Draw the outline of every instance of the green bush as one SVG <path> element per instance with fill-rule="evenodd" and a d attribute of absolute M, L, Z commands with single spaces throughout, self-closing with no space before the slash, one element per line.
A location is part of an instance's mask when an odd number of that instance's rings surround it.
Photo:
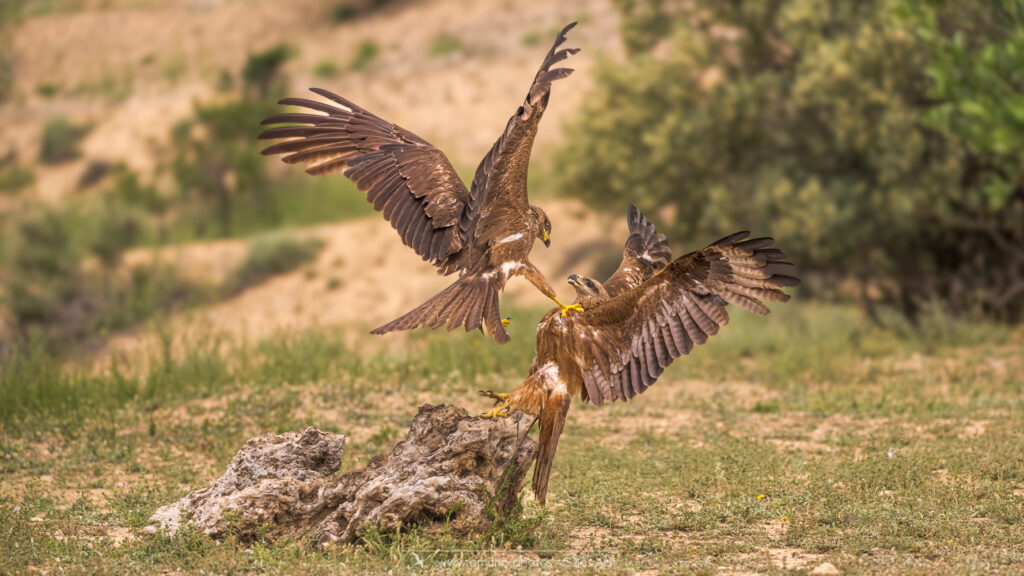
<path fill-rule="evenodd" d="M 443 34 L 438 36 L 431 42 L 430 49 L 431 56 L 444 56 L 462 50 L 463 46 L 461 42 L 458 38 L 448 34 Z"/>
<path fill-rule="evenodd" d="M 88 132 L 90 128 L 87 126 L 71 124 L 63 115 L 49 118 L 43 128 L 41 138 L 40 161 L 49 164 L 56 164 L 76 159 L 80 156 L 79 145 L 81 140 Z"/>
<path fill-rule="evenodd" d="M 275 234 L 255 239 L 251 244 L 247 256 L 228 283 L 227 288 L 229 293 L 239 293 L 247 288 L 261 283 L 275 276 L 289 272 L 298 268 L 316 257 L 323 245 L 322 241 L 315 239 L 300 239 L 285 235 Z"/>
<path fill-rule="evenodd" d="M 20 328 L 27 329 L 31 326 L 55 321 L 65 312 L 69 311 L 69 304 L 77 300 L 79 285 L 79 256 L 66 221 L 54 212 L 49 211 L 23 218 L 17 228 L 14 252 L 11 264 L 7 303 L 12 317 Z"/>
<path fill-rule="evenodd" d="M 331 11 L 331 18 L 333 22 L 338 23 L 346 22 L 355 18 L 358 16 L 359 12 L 358 8 L 348 2 L 342 2 L 334 6 Z"/>
<path fill-rule="evenodd" d="M 844 278 L 854 280 L 864 301 L 891 303 L 912 316 L 933 305 L 957 314 L 977 312 L 1018 320 L 1024 312 L 1024 151 L 1019 144 L 1024 136 L 1024 51 L 1021 0 L 985 3 L 913 2 L 902 0 L 826 3 L 816 0 L 725 2 L 698 0 L 692 10 L 672 8 L 657 0 L 618 0 L 628 58 L 625 64 L 606 62 L 599 68 L 598 88 L 569 132 L 570 143 L 560 156 L 561 187 L 620 212 L 630 201 L 647 210 L 677 240 L 697 245 L 742 227 L 774 236 L 801 266 L 810 290 L 824 291 Z"/>
<path fill-rule="evenodd" d="M 351 69 L 357 71 L 361 71 L 366 69 L 375 61 L 379 54 L 379 46 L 371 40 L 365 40 L 359 46 L 351 64 Z"/>
<path fill-rule="evenodd" d="M 324 60 L 317 63 L 313 71 L 316 76 L 323 78 L 331 78 L 337 76 L 339 72 L 339 68 L 337 64 L 330 60 Z"/>
<path fill-rule="evenodd" d="M 12 165 L 4 168 L 0 168 L 0 193 L 16 193 L 35 182 L 35 173 L 31 168 L 18 165 Z"/>
<path fill-rule="evenodd" d="M 255 89 L 258 96 L 265 96 L 271 93 L 274 84 L 280 77 L 280 69 L 285 62 L 296 55 L 297 51 L 293 46 L 286 44 L 279 44 L 264 51 L 250 55 L 242 71 L 242 78 L 247 86 Z"/>

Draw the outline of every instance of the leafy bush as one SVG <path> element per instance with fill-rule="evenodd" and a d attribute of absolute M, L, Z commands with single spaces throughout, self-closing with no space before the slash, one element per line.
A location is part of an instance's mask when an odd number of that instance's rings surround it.
<path fill-rule="evenodd" d="M 570 143 L 561 156 L 561 186 L 619 211 L 630 201 L 651 212 L 676 239 L 700 244 L 741 227 L 776 236 L 812 281 L 808 288 L 822 290 L 846 277 L 854 280 L 864 301 L 891 303 L 913 317 L 932 304 L 954 313 L 982 312 L 1010 320 L 1024 315 L 1024 146 L 1024 31 L 1021 0 L 1001 0 L 993 3 L 915 2 L 900 0 L 822 3 L 818 0 L 727 2 L 698 0 L 691 9 L 654 0 L 618 0 L 628 58 L 626 64 L 604 63 L 599 70 L 598 89 L 570 131 Z"/>
<path fill-rule="evenodd" d="M 334 61 L 328 60 L 324 60 L 317 63 L 313 71 L 316 76 L 323 78 L 329 78 L 337 76 L 339 72 L 339 67 Z"/>
<path fill-rule="evenodd" d="M 228 283 L 228 293 L 238 293 L 249 287 L 263 282 L 274 276 L 292 271 L 315 258 L 324 244 L 318 239 L 300 239 L 283 235 L 271 235 L 254 240 L 245 259 Z"/>
<path fill-rule="evenodd" d="M 76 159 L 81 155 L 78 147 L 81 140 L 88 132 L 90 128 L 87 126 L 71 124 L 63 115 L 49 118 L 43 128 L 41 138 L 40 161 L 49 164 L 56 164 Z"/>
<path fill-rule="evenodd" d="M 280 69 L 285 62 L 295 56 L 297 51 L 293 46 L 286 44 L 279 44 L 261 52 L 250 55 L 242 71 L 242 78 L 247 86 L 255 89 L 258 96 L 262 97 L 270 94 L 274 83 L 280 76 Z"/>
<path fill-rule="evenodd" d="M 442 56 L 450 54 L 454 52 L 462 50 L 463 46 L 460 40 L 456 37 L 447 34 L 443 34 L 433 39 L 430 48 L 430 54 L 433 56 Z"/>
<path fill-rule="evenodd" d="M 16 193 L 35 182 L 35 173 L 31 168 L 14 164 L 7 167 L 0 167 L 0 193 Z"/>
<path fill-rule="evenodd" d="M 38 94 L 44 98 L 50 99 L 56 96 L 59 92 L 60 88 L 57 84 L 49 83 L 42 83 L 37 86 L 36 90 Z"/>
<path fill-rule="evenodd" d="M 23 329 L 36 325 L 55 321 L 67 308 L 67 303 L 76 300 L 79 274 L 79 257 L 66 222 L 53 212 L 46 212 L 22 219 L 17 228 L 15 250 L 11 264 L 11 277 L 8 286 L 8 306 L 17 325 Z"/>
<path fill-rule="evenodd" d="M 379 54 L 379 46 L 371 40 L 364 40 L 359 46 L 351 64 L 351 69 L 358 71 L 364 70 L 369 67 Z"/>
<path fill-rule="evenodd" d="M 358 8 L 349 2 L 341 2 L 333 7 L 331 11 L 331 19 L 336 23 L 346 22 L 353 19 L 358 16 L 359 12 Z"/>
<path fill-rule="evenodd" d="M 13 59 L 9 49 L 2 43 L 0 43 L 0 102 L 4 102 L 9 98 L 14 82 L 14 66 Z M 4 25 L 0 21 L 0 32 L 4 32 Z"/>

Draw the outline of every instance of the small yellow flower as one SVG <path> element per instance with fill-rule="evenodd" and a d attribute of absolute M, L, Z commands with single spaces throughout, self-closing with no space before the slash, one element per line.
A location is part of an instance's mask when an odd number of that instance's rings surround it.
<path fill-rule="evenodd" d="M 767 498 L 767 496 L 766 495 L 762 493 L 757 496 L 757 500 L 763 500 Z"/>

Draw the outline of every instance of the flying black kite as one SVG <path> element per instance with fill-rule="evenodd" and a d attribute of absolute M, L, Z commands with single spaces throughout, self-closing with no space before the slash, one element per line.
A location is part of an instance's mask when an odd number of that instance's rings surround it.
<path fill-rule="evenodd" d="M 316 87 L 310 90 L 337 105 L 299 98 L 285 98 L 278 103 L 301 107 L 324 114 L 284 113 L 268 117 L 262 124 L 294 124 L 266 129 L 259 139 L 289 139 L 264 148 L 263 154 L 284 154 L 283 162 L 308 164 L 307 173 L 315 175 L 342 173 L 351 180 L 400 235 L 403 242 L 445 275 L 459 273 L 459 280 L 409 313 L 372 331 L 377 334 L 425 326 L 435 329 L 447 323 L 449 331 L 464 325 L 466 330 L 485 328 L 499 344 L 509 340 L 499 313 L 498 297 L 509 277 L 521 274 L 560 306 L 563 313 L 579 307 L 561 305 L 548 281 L 527 258 L 536 238 L 550 246 L 551 223 L 544 211 L 528 203 L 526 183 L 531 148 L 554 81 L 568 76 L 573 69 L 552 67 L 579 49 L 559 49 L 574 22 L 560 31 L 533 81 L 525 99 L 478 168 L 468 191 L 444 153 L 413 133 L 384 120 L 340 96 Z"/>
<path fill-rule="evenodd" d="M 773 247 L 773 238 L 747 239 L 749 232 L 738 232 L 670 262 L 670 252 L 665 240 L 633 206 L 629 214 L 630 233 L 620 268 L 604 283 L 574 273 L 568 278 L 584 311 L 566 316 L 557 309 L 548 312 L 538 326 L 535 358 L 529 377 L 510 394 L 483 393 L 501 402 L 486 417 L 505 416 L 510 409 L 518 409 L 540 418 L 540 446 L 532 484 L 539 502 L 545 503 L 551 464 L 573 395 L 597 404 L 630 399 L 646 390 L 675 358 L 688 353 L 729 322 L 725 306 L 730 303 L 757 314 L 767 314 L 769 310 L 762 300 L 784 302 L 790 298 L 780 288 L 800 284 L 783 252 Z"/>

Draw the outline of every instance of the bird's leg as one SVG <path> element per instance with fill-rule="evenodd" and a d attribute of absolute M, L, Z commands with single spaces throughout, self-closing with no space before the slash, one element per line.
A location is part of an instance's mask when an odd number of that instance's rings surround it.
<path fill-rule="evenodd" d="M 570 311 L 583 312 L 584 308 L 579 304 L 564 305 L 558 298 L 554 290 L 539 271 L 530 262 L 526 261 L 523 273 L 523 276 L 532 283 L 544 294 L 556 303 L 561 309 L 561 317 L 567 316 Z"/>
<path fill-rule="evenodd" d="M 503 403 L 507 401 L 511 394 L 509 393 L 497 393 L 489 390 L 487 391 L 479 391 L 479 394 L 485 397 L 491 398 L 495 400 L 495 404 Z"/>
<path fill-rule="evenodd" d="M 511 319 L 510 317 L 506 317 L 501 320 L 501 322 L 502 326 L 507 328 L 510 324 L 511 323 Z"/>
<path fill-rule="evenodd" d="M 564 318 L 572 311 L 579 312 L 585 311 L 581 304 L 576 303 L 574 304 L 566 305 L 562 303 L 556 298 L 551 298 L 561 309 L 560 315 Z"/>
<path fill-rule="evenodd" d="M 503 402 L 488 412 L 479 414 L 479 418 L 497 418 L 499 417 L 504 418 L 509 416 L 510 410 L 511 408 L 508 402 Z"/>
<path fill-rule="evenodd" d="M 508 417 L 511 410 L 511 406 L 509 400 L 510 394 L 506 393 L 498 393 L 491 391 L 479 391 L 480 395 L 495 399 L 495 407 L 488 412 L 478 414 L 482 418 L 489 418 Z"/>

